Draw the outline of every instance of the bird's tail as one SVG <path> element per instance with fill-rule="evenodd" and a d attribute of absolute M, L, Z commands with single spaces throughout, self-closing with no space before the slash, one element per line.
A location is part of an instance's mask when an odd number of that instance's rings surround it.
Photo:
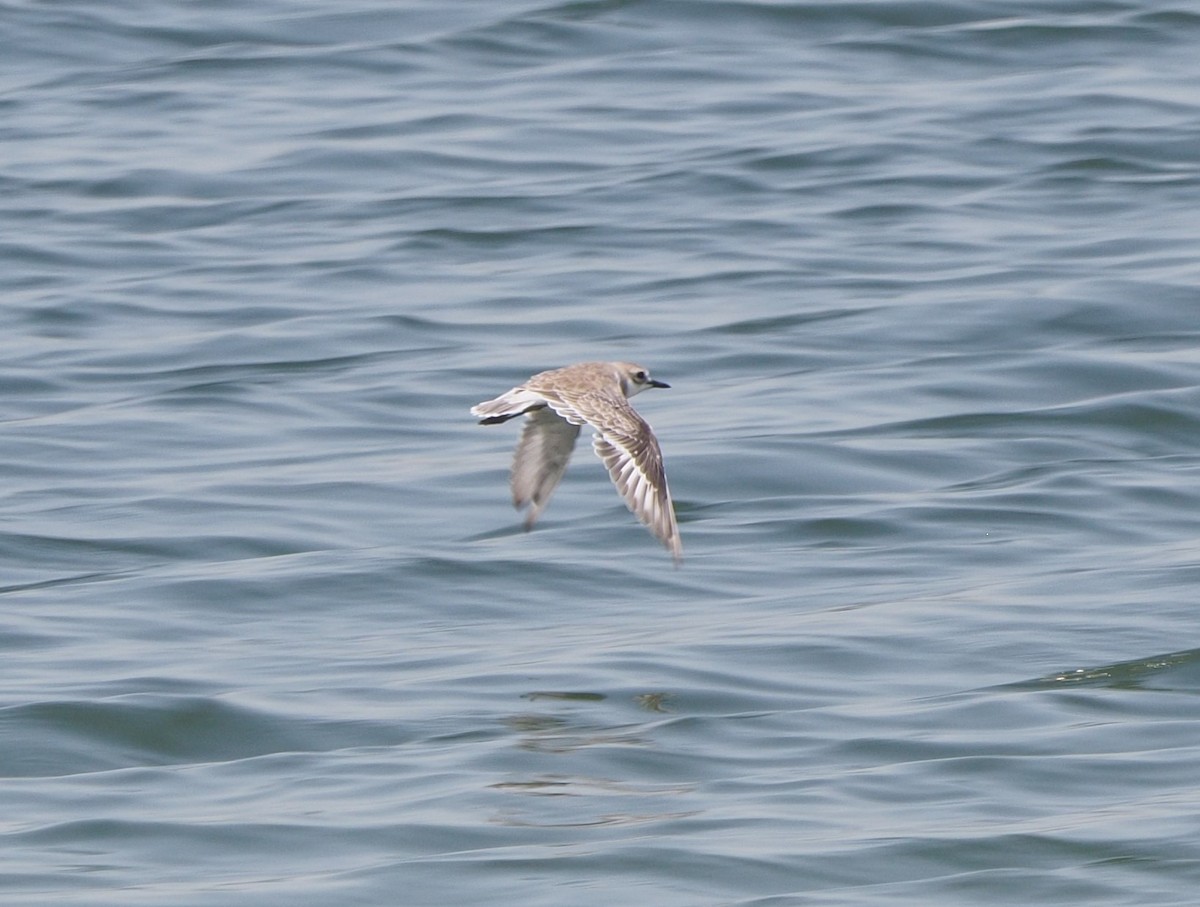
<path fill-rule="evenodd" d="M 492 424 L 501 423 L 523 414 L 531 409 L 542 407 L 545 403 L 542 398 L 519 386 L 492 400 L 482 402 L 470 409 L 471 414 L 479 418 L 481 424 Z"/>

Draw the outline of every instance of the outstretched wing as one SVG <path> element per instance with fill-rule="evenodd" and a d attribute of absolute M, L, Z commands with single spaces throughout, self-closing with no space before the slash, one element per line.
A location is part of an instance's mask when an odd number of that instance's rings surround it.
<path fill-rule="evenodd" d="M 526 529 L 530 529 L 535 523 L 563 476 L 580 430 L 578 425 L 569 423 L 547 407 L 528 410 L 525 425 L 514 456 L 510 480 L 514 505 L 519 510 L 529 505 L 529 510 L 525 522 Z"/>
<path fill-rule="evenodd" d="M 676 561 L 681 560 L 682 550 L 673 505 L 666 479 L 661 450 L 650 426 L 636 412 L 623 396 L 594 392 L 575 395 L 546 395 L 547 404 L 568 421 L 585 421 L 595 429 L 594 449 L 605 465 L 614 484 L 627 506 L 669 550 Z"/>

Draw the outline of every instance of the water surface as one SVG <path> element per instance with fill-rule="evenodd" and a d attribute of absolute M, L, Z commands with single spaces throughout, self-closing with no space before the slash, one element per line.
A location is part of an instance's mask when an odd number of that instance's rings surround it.
<path fill-rule="evenodd" d="M 1183 4 L 637 2 L 329 4 L 275 0 L 180 7 L 79 2 L 9 4 L 1 37 L 0 458 L 5 473 L 0 550 L 0 795 L 6 803 L 0 901 L 16 905 L 577 904 L 1188 904 L 1200 883 L 1196 592 L 1200 578 L 1200 329 L 1197 282 L 1200 15 Z M 673 388 L 636 399 L 663 444 L 686 554 L 680 570 L 623 507 L 585 443 L 536 532 L 523 533 L 504 487 L 516 426 L 476 426 L 466 410 L 541 369 L 597 357 L 640 360 Z"/>

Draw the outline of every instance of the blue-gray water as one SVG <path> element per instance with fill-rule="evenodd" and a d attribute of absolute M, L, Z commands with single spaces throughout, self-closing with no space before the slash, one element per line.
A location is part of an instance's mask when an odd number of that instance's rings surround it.
<path fill-rule="evenodd" d="M 0 5 L 0 494 L 0 902 L 16 905 L 1046 905 L 1193 905 L 1200 877 L 1200 11 L 1184 2 L 778 2 L 731 0 L 152 3 L 18 0 Z M 663 444 L 686 552 L 681 569 L 625 509 L 585 443 L 536 532 L 522 533 L 504 485 L 517 425 L 478 427 L 466 410 L 538 370 L 595 357 L 639 360 L 674 387 L 636 399 Z"/>

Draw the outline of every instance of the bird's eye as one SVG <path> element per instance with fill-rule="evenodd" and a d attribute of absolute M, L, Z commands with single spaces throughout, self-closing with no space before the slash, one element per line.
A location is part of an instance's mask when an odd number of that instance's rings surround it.
<path fill-rule="evenodd" d="M 647 379 L 647 373 L 643 370 L 635 372 L 634 376 L 635 380 L 640 383 L 644 383 Z"/>

